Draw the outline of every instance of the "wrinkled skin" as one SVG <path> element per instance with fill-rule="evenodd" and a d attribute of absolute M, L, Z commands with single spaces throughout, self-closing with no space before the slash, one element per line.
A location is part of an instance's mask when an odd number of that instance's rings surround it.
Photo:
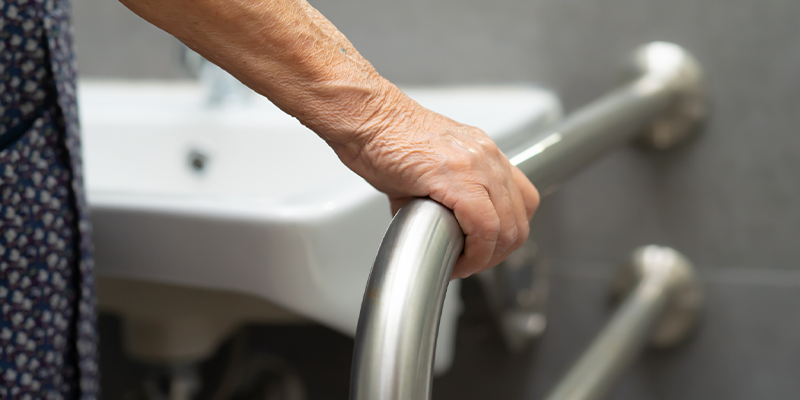
<path fill-rule="evenodd" d="M 413 197 L 429 197 L 452 209 L 466 236 L 465 248 L 454 269 L 453 277 L 465 277 L 496 265 L 526 240 L 529 232 L 528 223 L 539 203 L 538 192 L 523 174 L 509 162 L 487 135 L 479 129 L 458 123 L 422 107 L 377 73 L 344 36 L 323 16 L 304 0 L 120 0 L 132 11 L 173 35 L 185 44 L 222 68 L 296 118 L 326 141 L 347 166 L 389 197 L 393 214 Z"/>
<path fill-rule="evenodd" d="M 520 170 L 513 166 L 487 135 L 477 128 L 461 124 L 424 108 L 406 97 L 402 97 L 399 105 L 392 105 L 397 112 L 393 117 L 381 119 L 368 129 L 368 139 L 363 146 L 353 147 L 331 145 L 347 166 L 389 197 L 393 214 L 414 197 L 428 197 L 452 209 L 466 237 L 464 253 L 457 262 L 453 276 L 463 278 L 496 265 L 528 239 L 530 221 L 539 203 L 538 192 Z"/>

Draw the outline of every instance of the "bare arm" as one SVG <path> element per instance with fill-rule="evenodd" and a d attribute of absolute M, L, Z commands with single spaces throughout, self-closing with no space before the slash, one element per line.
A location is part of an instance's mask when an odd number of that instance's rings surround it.
<path fill-rule="evenodd" d="M 430 197 L 452 209 L 467 237 L 464 253 L 457 263 L 454 275 L 464 277 L 496 265 L 528 238 L 528 222 L 540 201 L 536 190 L 520 171 L 511 165 L 490 139 L 479 129 L 461 124 L 423 108 L 378 74 L 372 66 L 332 24 L 304 0 L 120 0 L 132 11 L 176 37 L 188 46 L 219 66 L 299 120 L 325 140 L 347 166 L 390 197 L 393 213 L 413 197 Z"/>

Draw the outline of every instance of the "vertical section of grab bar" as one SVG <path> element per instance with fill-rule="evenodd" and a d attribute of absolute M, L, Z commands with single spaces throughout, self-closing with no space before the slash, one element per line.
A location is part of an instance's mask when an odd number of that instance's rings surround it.
<path fill-rule="evenodd" d="M 452 212 L 438 203 L 430 200 L 415 199 L 401 209 L 390 224 L 375 261 L 381 268 L 373 268 L 364 297 L 359 320 L 351 380 L 351 399 L 415 399 L 424 400 L 430 397 L 434 353 L 439 323 L 447 288 L 455 262 L 461 252 L 464 240 L 463 234 Z"/>
<path fill-rule="evenodd" d="M 669 277 L 662 271 L 658 271 L 649 276 L 644 277 L 635 289 L 627 298 L 607 325 L 568 373 L 545 400 L 598 400 L 604 396 L 633 360 L 647 341 L 654 325 L 665 309 L 668 299 L 667 293 Z"/>

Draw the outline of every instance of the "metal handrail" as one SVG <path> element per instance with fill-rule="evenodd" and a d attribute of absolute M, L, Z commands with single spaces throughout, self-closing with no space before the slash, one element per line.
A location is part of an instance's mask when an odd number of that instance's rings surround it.
<path fill-rule="evenodd" d="M 370 275 L 359 316 L 351 378 L 351 400 L 424 400 L 430 398 L 434 352 L 443 303 L 453 267 L 463 247 L 464 236 L 452 212 L 437 202 L 426 199 L 415 199 L 398 211 L 385 234 Z M 677 45 L 654 41 L 635 52 L 633 67 L 633 80 L 574 113 L 552 128 L 536 135 L 519 150 L 509 152 L 511 161 L 543 192 L 612 148 L 635 138 L 655 149 L 670 148 L 688 139 L 706 116 L 706 100 L 700 67 L 690 54 Z"/>
<path fill-rule="evenodd" d="M 669 346 L 682 341 L 695 325 L 702 305 L 702 290 L 692 265 L 684 256 L 670 248 L 651 245 L 642 247 L 634 251 L 630 261 L 619 270 L 612 289 L 617 297 L 627 296 L 602 331 L 545 400 L 598 400 L 604 396 L 648 341 L 659 348 Z"/>

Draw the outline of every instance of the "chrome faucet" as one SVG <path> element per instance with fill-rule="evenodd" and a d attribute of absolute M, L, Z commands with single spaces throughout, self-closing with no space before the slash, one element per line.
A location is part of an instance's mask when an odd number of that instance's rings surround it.
<path fill-rule="evenodd" d="M 249 97 L 254 93 L 253 91 L 223 69 L 212 63 L 204 60 L 200 70 L 199 76 L 200 80 L 204 85 L 208 92 L 208 104 L 216 106 L 233 102 L 246 102 Z"/>
<path fill-rule="evenodd" d="M 205 88 L 207 92 L 207 103 L 211 106 L 218 106 L 229 103 L 246 103 L 254 93 L 253 91 L 223 69 L 207 60 L 200 55 L 188 48 L 184 46 L 181 59 L 184 67 L 190 74 L 196 76 Z"/>

